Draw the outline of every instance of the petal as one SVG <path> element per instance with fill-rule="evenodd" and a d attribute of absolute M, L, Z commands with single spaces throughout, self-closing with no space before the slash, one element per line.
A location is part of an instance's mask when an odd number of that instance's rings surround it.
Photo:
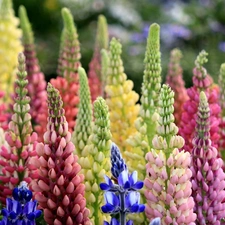
<path fill-rule="evenodd" d="M 110 225 L 120 225 L 119 221 L 117 219 L 113 218 L 112 219 Z"/>
<path fill-rule="evenodd" d="M 130 221 L 127 221 L 126 225 L 133 225 L 133 221 L 132 220 L 128 220 Z"/>
<path fill-rule="evenodd" d="M 4 217 L 8 217 L 9 213 L 10 212 L 6 209 L 4 207 L 1 211 L 1 213 Z"/>
<path fill-rule="evenodd" d="M 139 211 L 139 205 L 137 204 L 132 205 L 129 209 L 129 210 L 131 213 L 135 213 Z"/>
<path fill-rule="evenodd" d="M 113 182 L 111 180 L 108 176 L 104 175 L 104 178 L 106 182 L 110 187 L 113 186 Z"/>
<path fill-rule="evenodd" d="M 110 188 L 110 186 L 108 184 L 104 183 L 100 183 L 100 185 L 99 185 L 101 190 L 106 191 L 104 190 L 109 190 Z"/>
<path fill-rule="evenodd" d="M 155 219 L 151 221 L 150 225 L 160 225 L 161 223 L 161 221 L 159 217 L 157 218 L 155 218 Z"/>
<path fill-rule="evenodd" d="M 123 170 L 119 175 L 118 180 L 118 184 L 123 187 L 124 185 L 128 180 L 128 171 L 127 170 Z"/>
<path fill-rule="evenodd" d="M 112 205 L 117 206 L 119 205 L 119 199 L 118 198 L 114 193 L 110 192 L 106 192 L 104 195 L 106 203 L 108 203 Z"/>
<path fill-rule="evenodd" d="M 33 213 L 35 213 L 35 218 L 39 218 L 41 216 L 42 212 L 41 210 L 37 210 Z"/>
<path fill-rule="evenodd" d="M 35 214 L 32 212 L 26 215 L 26 216 L 28 220 L 32 220 L 32 222 L 35 218 Z"/>
<path fill-rule="evenodd" d="M 145 205 L 144 204 L 140 204 L 139 207 L 138 213 L 139 212 L 140 213 L 144 211 L 145 209 Z"/>
<path fill-rule="evenodd" d="M 111 225 L 106 221 L 104 221 L 103 225 Z"/>
<path fill-rule="evenodd" d="M 124 189 L 129 189 L 131 186 L 129 181 L 126 181 L 125 185 L 124 183 Z"/>
<path fill-rule="evenodd" d="M 135 189 L 139 189 L 138 190 L 143 188 L 144 183 L 141 181 L 136 182 L 132 187 Z"/>
<path fill-rule="evenodd" d="M 110 213 L 114 211 L 115 209 L 116 208 L 112 205 L 107 203 L 107 204 L 101 207 L 103 213 Z"/>
<path fill-rule="evenodd" d="M 129 180 L 132 187 L 137 181 L 137 171 L 133 171 L 133 173 L 129 176 Z"/>
<path fill-rule="evenodd" d="M 138 192 L 136 192 L 132 191 L 131 193 L 130 191 L 126 197 L 125 202 L 127 208 L 128 208 L 133 205 L 138 203 L 140 195 Z"/>

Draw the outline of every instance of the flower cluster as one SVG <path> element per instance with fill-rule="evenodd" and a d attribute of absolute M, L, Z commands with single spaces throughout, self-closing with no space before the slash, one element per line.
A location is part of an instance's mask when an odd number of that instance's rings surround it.
<path fill-rule="evenodd" d="M 188 99 L 188 97 L 184 82 L 182 75 L 182 69 L 180 65 L 180 60 L 182 56 L 182 54 L 180 50 L 178 49 L 173 49 L 171 52 L 170 58 L 170 62 L 168 67 L 168 71 L 166 79 L 166 83 L 170 85 L 171 89 L 173 90 L 175 95 L 174 98 L 174 112 L 175 122 L 178 128 L 181 120 L 181 116 L 183 111 L 183 105 Z"/>
<path fill-rule="evenodd" d="M 115 214 L 119 214 L 119 225 L 133 224 L 131 220 L 126 223 L 126 214 L 133 213 L 140 213 L 144 211 L 145 207 L 144 205 L 139 203 L 140 199 L 140 193 L 138 192 L 143 186 L 143 182 L 137 180 L 137 172 L 135 171 L 130 174 L 129 173 L 125 163 L 121 155 L 118 147 L 114 144 L 112 144 L 111 151 L 111 163 L 112 167 L 111 169 L 113 177 L 115 183 L 107 176 L 105 176 L 105 183 L 100 183 L 100 188 L 105 191 L 104 196 L 106 204 L 101 207 L 102 211 L 105 213 L 110 213 L 111 215 Z M 111 224 L 118 224 L 115 219 L 111 219 Z M 104 223 L 107 224 L 107 222 Z"/>
<path fill-rule="evenodd" d="M 101 14 L 98 18 L 98 26 L 97 30 L 95 48 L 93 57 L 89 65 L 89 70 L 88 74 L 89 78 L 89 83 L 91 94 L 92 103 L 99 96 L 104 96 L 104 91 L 105 85 L 104 80 L 106 79 L 102 77 L 106 75 L 107 74 L 101 74 L 101 52 L 100 54 L 101 49 L 108 49 L 108 38 L 109 40 L 108 34 L 108 30 L 106 18 L 102 15 Z"/>
<path fill-rule="evenodd" d="M 36 200 L 32 201 L 32 192 L 28 189 L 27 184 L 25 181 L 21 182 L 19 186 L 13 189 L 13 194 L 12 192 L 13 199 L 9 198 L 6 199 L 6 208 L 2 209 L 1 214 L 3 215 L 3 219 L 0 221 L 0 225 L 12 225 L 16 224 L 31 225 L 36 225 L 35 220 L 39 217 L 41 216 L 42 212 L 41 210 L 37 210 L 37 202 Z"/>
<path fill-rule="evenodd" d="M 185 140 L 185 144 L 184 149 L 187 151 L 191 152 L 193 147 L 192 140 L 195 134 L 193 128 L 196 124 L 196 117 L 198 108 L 199 98 L 199 94 L 201 90 L 205 92 L 209 102 L 209 106 L 211 110 L 210 122 L 211 126 L 210 133 L 211 139 L 213 146 L 217 147 L 219 138 L 219 127 L 220 119 L 219 117 L 221 109 L 218 103 L 219 98 L 218 89 L 215 85 L 213 87 L 212 79 L 207 73 L 206 69 L 202 65 L 207 62 L 207 55 L 208 55 L 205 51 L 201 51 L 198 56 L 195 62 L 196 67 L 193 70 L 194 77 L 192 78 L 194 86 L 188 89 L 187 92 L 189 99 L 183 106 L 184 110 L 182 114 L 179 133 Z"/>
<path fill-rule="evenodd" d="M 32 179 L 36 178 L 38 174 L 30 163 L 30 158 L 36 155 L 37 134 L 32 131 L 31 119 L 31 115 L 29 113 L 30 107 L 29 103 L 30 99 L 27 95 L 27 91 L 26 86 L 28 82 L 26 78 L 27 74 L 25 70 L 25 56 L 21 52 L 18 57 L 18 63 L 19 61 L 18 70 L 16 84 L 16 92 L 15 103 L 13 107 L 14 113 L 9 124 L 9 128 L 6 133 L 5 138 L 7 142 L 7 145 L 2 146 L 0 150 L 0 169 L 1 173 L 0 180 L 0 200 L 4 203 L 7 196 L 11 195 L 13 187 L 19 183 L 24 180 L 28 183 L 30 183 Z"/>
<path fill-rule="evenodd" d="M 10 94 L 13 93 L 13 90 L 15 78 L 15 71 L 17 63 L 17 59 L 18 53 L 22 51 L 22 46 L 20 41 L 21 35 L 21 30 L 17 28 L 19 24 L 19 20 L 15 17 L 12 4 L 12 0 L 2 0 L 0 3 L 0 35 L 1 39 L 0 46 L 1 51 L 0 58 L 0 88 L 5 94 L 4 98 L 8 103 L 10 100 Z"/>
<path fill-rule="evenodd" d="M 27 87 L 28 91 L 28 95 L 31 99 L 30 104 L 30 112 L 32 119 L 34 129 L 39 135 L 39 141 L 42 141 L 43 136 L 47 122 L 47 100 L 46 83 L 44 75 L 40 70 L 40 68 L 36 53 L 33 34 L 32 30 L 31 25 L 27 16 L 25 7 L 21 6 L 19 9 L 19 14 L 21 23 L 21 27 L 23 32 L 23 38 L 24 54 L 26 58 L 26 67 L 28 83 Z"/>
<path fill-rule="evenodd" d="M 177 135 L 178 131 L 178 127 L 174 123 L 173 109 L 174 98 L 174 94 L 170 87 L 164 84 L 161 89 L 159 105 L 160 106 L 159 113 L 159 117 L 157 129 L 157 133 L 153 140 L 153 148 L 146 155 L 147 164 L 146 165 L 146 175 L 145 184 L 146 188 L 145 192 L 145 196 L 147 200 L 146 214 L 149 219 L 152 219 L 156 217 L 161 217 L 163 225 L 172 224 L 176 224 L 181 225 L 186 224 L 193 225 L 197 215 L 193 214 L 194 202 L 191 196 L 191 184 L 190 179 L 192 175 L 191 171 L 189 168 L 191 161 L 190 153 L 183 150 L 179 152 L 178 149 L 183 147 L 184 143 L 184 139 L 180 136 Z"/>
<path fill-rule="evenodd" d="M 49 83 L 47 87 L 48 99 L 48 119 L 47 130 L 44 135 L 44 143 L 38 143 L 37 150 L 38 158 L 34 158 L 32 162 L 37 167 L 39 175 L 38 179 L 32 181 L 31 187 L 35 192 L 35 199 L 38 200 L 41 207 L 44 211 L 44 220 L 50 225 L 67 223 L 65 224 L 78 225 L 91 225 L 88 217 L 89 211 L 86 207 L 86 200 L 84 196 L 85 185 L 82 183 L 85 177 L 81 174 L 78 174 L 81 168 L 77 162 L 79 158 L 73 154 L 75 148 L 73 144 L 70 140 L 71 138 L 71 134 L 68 130 L 68 124 L 64 115 L 65 111 L 62 107 L 63 104 L 58 90 L 57 90 Z"/>
<path fill-rule="evenodd" d="M 51 83 L 54 87 L 58 89 L 62 98 L 63 102 L 63 106 L 65 110 L 65 116 L 69 126 L 69 131 L 72 132 L 75 126 L 75 122 L 78 111 L 78 105 L 79 101 L 78 92 L 79 87 L 78 78 L 78 68 L 81 66 L 80 59 L 81 58 L 79 41 L 78 40 L 78 36 L 76 28 L 74 24 L 73 17 L 70 11 L 66 8 L 62 9 L 62 13 L 64 24 L 64 28 L 62 32 L 61 39 L 61 43 L 59 55 L 58 66 L 57 72 L 58 76 L 56 79 L 51 79 Z"/>
<path fill-rule="evenodd" d="M 216 148 L 212 144 L 210 137 L 210 110 L 205 93 L 201 91 L 196 124 L 196 132 L 195 137 L 193 140 L 192 161 L 192 186 L 193 190 L 192 195 L 194 199 L 195 203 L 195 211 L 197 215 L 197 224 L 203 225 L 204 224 L 221 224 L 221 220 L 225 217 L 225 204 L 224 200 L 225 196 L 225 174 L 222 168 L 223 162 L 221 158 L 217 158 L 218 152 Z"/>

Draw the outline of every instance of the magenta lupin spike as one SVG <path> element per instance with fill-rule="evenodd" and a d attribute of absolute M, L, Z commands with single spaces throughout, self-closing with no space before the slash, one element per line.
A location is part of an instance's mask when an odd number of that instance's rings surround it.
<path fill-rule="evenodd" d="M 92 225 L 88 217 L 89 211 L 86 207 L 86 202 L 84 195 L 85 185 L 83 184 L 84 176 L 81 174 L 77 174 L 80 172 L 81 168 L 77 161 L 78 161 L 78 156 L 74 155 L 75 147 L 71 141 L 71 134 L 68 130 L 68 124 L 65 117 L 65 111 L 62 107 L 63 103 L 59 94 L 59 90 L 55 89 L 49 82 L 47 89 L 48 97 L 48 119 L 47 130 L 44 135 L 44 143 L 38 143 L 37 148 L 38 160 L 34 160 L 33 163 L 38 169 L 40 176 L 38 180 L 32 182 L 32 187 L 35 192 L 35 197 L 39 204 L 44 210 L 44 218 L 48 225 L 60 225 L 64 224 L 69 225 Z"/>
<path fill-rule="evenodd" d="M 218 152 L 216 148 L 212 146 L 212 143 L 210 137 L 210 110 L 205 93 L 201 91 L 200 96 L 200 102 L 199 104 L 196 122 L 196 132 L 195 136 L 193 140 L 192 161 L 192 168 L 191 166 L 192 174 L 192 195 L 194 199 L 195 203 L 195 212 L 197 215 L 197 219 L 196 224 L 203 225 L 220 225 L 222 220 L 225 216 L 225 204 L 224 200 L 225 196 L 225 174 L 222 169 L 223 162 L 221 158 L 217 158 Z"/>
<path fill-rule="evenodd" d="M 204 91 L 208 99 L 209 105 L 211 111 L 210 120 L 210 127 L 211 125 L 210 134 L 211 139 L 213 147 L 218 147 L 219 137 L 220 137 L 219 132 L 220 117 L 220 113 L 221 109 L 219 105 L 219 98 L 218 89 L 213 83 L 212 78 L 208 75 L 206 70 L 202 65 L 207 62 L 207 55 L 208 55 L 205 51 L 201 51 L 195 62 L 196 66 L 193 71 L 194 76 L 193 77 L 193 82 L 194 86 L 186 90 L 189 97 L 189 99 L 183 106 L 184 111 L 183 111 L 182 115 L 179 130 L 179 134 L 185 139 L 185 143 L 184 150 L 191 152 L 193 147 L 192 140 L 195 134 L 193 128 L 196 124 L 196 117 L 198 108 L 199 100 L 199 95 L 200 91 Z"/>

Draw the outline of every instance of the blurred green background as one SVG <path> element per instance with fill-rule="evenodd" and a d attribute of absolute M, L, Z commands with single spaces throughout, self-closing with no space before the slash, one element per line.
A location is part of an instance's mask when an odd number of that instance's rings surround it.
<path fill-rule="evenodd" d="M 123 53 L 122 58 L 124 62 L 125 71 L 129 78 L 134 81 L 134 89 L 140 93 L 144 67 L 143 63 L 146 44 L 146 40 L 150 24 L 156 22 L 161 26 L 162 75 L 164 80 L 167 73 L 167 67 L 169 60 L 170 51 L 175 47 L 180 48 L 183 53 L 183 57 L 181 62 L 184 72 L 183 76 L 187 87 L 192 86 L 192 70 L 194 66 L 194 62 L 198 52 L 204 49 L 209 53 L 209 60 L 205 67 L 213 78 L 216 84 L 220 66 L 225 60 L 225 0 L 197 0 L 187 1 L 153 0 L 138 0 L 134 1 L 126 0 L 37 0 L 33 1 L 29 0 L 14 0 L 14 7 L 16 15 L 18 15 L 18 7 L 22 4 L 26 7 L 28 15 L 33 27 L 36 43 L 36 48 L 42 69 L 46 76 L 46 80 L 56 76 L 56 71 L 60 37 L 62 28 L 61 7 L 67 7 L 72 11 L 77 28 L 81 45 L 82 60 L 81 60 L 83 67 L 87 70 L 88 66 L 93 54 L 96 30 L 96 22 L 99 14 L 105 15 L 108 21 L 110 38 L 114 36 L 120 39 L 123 46 Z"/>

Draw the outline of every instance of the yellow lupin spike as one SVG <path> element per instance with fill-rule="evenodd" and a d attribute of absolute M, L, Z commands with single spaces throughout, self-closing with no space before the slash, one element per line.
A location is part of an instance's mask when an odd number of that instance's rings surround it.
<path fill-rule="evenodd" d="M 0 58 L 0 89 L 5 92 L 5 101 L 10 102 L 10 96 L 13 92 L 14 84 L 16 73 L 17 59 L 18 53 L 23 51 L 22 45 L 20 41 L 22 34 L 21 30 L 18 28 L 19 22 L 18 18 L 14 17 L 14 12 L 12 6 L 12 0 L 2 0 L 0 3 L 0 47 L 1 51 Z"/>
<path fill-rule="evenodd" d="M 95 119 L 93 128 L 92 133 L 89 138 L 88 143 L 84 148 L 82 152 L 82 156 L 84 156 L 80 158 L 80 164 L 82 168 L 82 172 L 85 177 L 85 184 L 86 190 L 85 196 L 87 200 L 87 208 L 90 209 L 90 218 L 93 225 L 103 224 L 104 220 L 109 220 L 109 215 L 103 214 L 100 208 L 103 204 L 103 193 L 98 185 L 104 181 L 104 175 L 110 176 L 110 167 L 111 169 L 110 160 L 111 140 L 110 125 L 108 109 L 104 99 L 102 97 L 98 97 L 94 104 L 94 115 Z"/>
<path fill-rule="evenodd" d="M 135 132 L 134 120 L 136 120 L 139 110 L 139 105 L 135 103 L 137 103 L 139 96 L 136 92 L 132 90 L 133 86 L 133 82 L 131 80 L 127 80 L 127 76 L 124 72 L 123 63 L 121 57 L 122 50 L 120 42 L 114 38 L 110 41 L 110 48 L 109 57 L 106 86 L 105 90 L 107 95 L 106 101 L 109 107 L 110 115 L 111 126 L 111 130 L 113 138 L 113 142 L 117 143 L 117 144 L 121 150 L 122 156 L 125 151 L 132 151 L 131 146 L 126 143 L 126 139 Z"/>

